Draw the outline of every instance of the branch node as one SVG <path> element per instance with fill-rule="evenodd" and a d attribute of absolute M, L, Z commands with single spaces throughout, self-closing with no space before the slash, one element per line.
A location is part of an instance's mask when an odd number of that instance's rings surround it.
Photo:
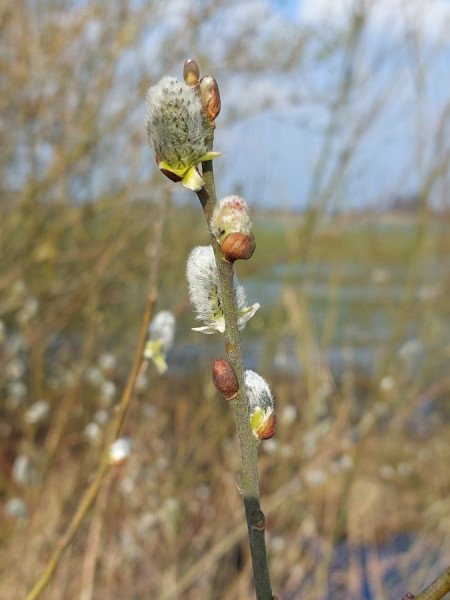
<path fill-rule="evenodd" d="M 252 517 L 252 525 L 251 525 L 254 530 L 260 531 L 264 531 L 265 529 L 265 516 L 263 512 L 259 509 L 257 509 L 253 512 Z"/>

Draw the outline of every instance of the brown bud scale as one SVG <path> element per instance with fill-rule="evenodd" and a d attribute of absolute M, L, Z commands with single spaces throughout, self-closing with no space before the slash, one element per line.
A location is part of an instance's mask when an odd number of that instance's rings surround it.
<path fill-rule="evenodd" d="M 274 412 L 265 422 L 260 425 L 256 432 L 260 440 L 270 439 L 274 435 L 276 427 L 277 418 Z"/>
<path fill-rule="evenodd" d="M 224 359 L 215 359 L 212 369 L 212 376 L 213 382 L 216 388 L 227 400 L 231 400 L 236 396 L 239 389 L 239 384 L 235 373 L 232 367 L 228 361 Z"/>
<path fill-rule="evenodd" d="M 239 259 L 248 260 L 253 254 L 256 247 L 255 239 L 253 233 L 247 235 L 240 232 L 233 232 L 228 235 L 222 243 L 221 247 L 224 258 L 231 263 Z"/>
<path fill-rule="evenodd" d="M 173 182 L 180 182 L 182 179 L 183 178 L 179 176 L 175 173 L 173 173 L 173 172 L 163 168 L 160 168 L 161 173 L 162 173 Z"/>
<path fill-rule="evenodd" d="M 195 60 L 189 59 L 185 61 L 183 69 L 183 76 L 185 81 L 188 86 L 194 87 L 198 84 L 199 78 L 200 73 L 198 65 Z"/>
<path fill-rule="evenodd" d="M 210 76 L 205 76 L 199 81 L 200 95 L 201 101 L 204 108 L 206 117 L 209 121 L 213 122 L 220 112 L 221 108 L 221 102 L 219 89 L 216 79 Z"/>
<path fill-rule="evenodd" d="M 161 161 L 159 157 L 157 156 L 156 155 L 155 159 L 158 166 L 161 172 L 162 173 L 173 182 L 179 182 L 183 179 L 181 177 L 175 173 L 159 166 Z"/>

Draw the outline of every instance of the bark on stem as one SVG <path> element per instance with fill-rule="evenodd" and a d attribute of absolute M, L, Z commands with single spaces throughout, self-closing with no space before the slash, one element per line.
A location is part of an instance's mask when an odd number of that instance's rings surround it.
<path fill-rule="evenodd" d="M 217 266 L 221 297 L 223 304 L 222 308 L 225 320 L 225 331 L 223 335 L 225 347 L 229 360 L 236 374 L 239 384 L 239 390 L 236 398 L 229 402 L 234 416 L 239 443 L 242 468 L 239 484 L 244 503 L 252 561 L 256 596 L 257 600 L 272 600 L 272 592 L 264 537 L 265 525 L 265 517 L 260 508 L 257 463 L 257 445 L 251 429 L 244 382 L 241 347 L 237 313 L 233 288 L 234 266 L 223 259 L 221 248 L 211 233 L 211 239 Z M 212 161 L 202 162 L 202 171 L 205 185 L 197 194 L 202 205 L 207 223 L 209 229 L 211 216 L 217 201 L 216 196 Z"/>
<path fill-rule="evenodd" d="M 449 567 L 420 594 L 416 596 L 416 600 L 438 600 L 444 597 L 450 590 L 450 567 Z"/>

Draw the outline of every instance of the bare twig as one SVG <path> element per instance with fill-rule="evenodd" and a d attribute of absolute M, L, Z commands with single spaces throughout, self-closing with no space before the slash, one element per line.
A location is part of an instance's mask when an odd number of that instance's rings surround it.
<path fill-rule="evenodd" d="M 96 568 L 99 551 L 104 515 L 112 484 L 115 478 L 111 476 L 105 480 L 105 481 L 99 492 L 96 501 L 95 513 L 90 526 L 86 552 L 84 558 L 83 571 L 81 581 L 81 587 L 80 600 L 91 600 L 94 596 L 94 584 Z"/>
<path fill-rule="evenodd" d="M 119 435 L 129 408 L 133 395 L 136 379 L 140 369 L 143 351 L 147 337 L 147 330 L 153 314 L 156 301 L 156 295 L 149 295 L 144 315 L 142 322 L 131 371 L 113 422 L 107 435 L 97 471 L 93 480 L 83 496 L 73 517 L 66 531 L 60 539 L 43 573 L 27 595 L 25 600 L 36 600 L 50 581 L 61 559 L 64 552 L 73 539 L 89 509 L 95 500 L 102 482 L 110 468 L 109 453 L 110 445 Z"/>
<path fill-rule="evenodd" d="M 445 596 L 450 590 L 450 567 L 449 567 L 421 593 L 415 597 L 415 600 L 439 600 Z"/>

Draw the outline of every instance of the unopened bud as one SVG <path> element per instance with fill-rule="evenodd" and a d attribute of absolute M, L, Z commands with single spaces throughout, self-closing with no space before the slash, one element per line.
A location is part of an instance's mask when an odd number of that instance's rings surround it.
<path fill-rule="evenodd" d="M 222 252 L 224 257 L 228 262 L 232 263 L 239 259 L 247 260 L 252 256 L 256 247 L 255 240 L 253 233 L 246 235 L 240 232 L 236 232 L 228 235 L 225 239 L 222 245 Z"/>
<path fill-rule="evenodd" d="M 212 371 L 212 376 L 213 382 L 216 388 L 227 400 L 231 400 L 236 396 L 239 389 L 239 384 L 235 373 L 232 367 L 228 361 L 224 359 L 216 359 L 213 364 Z"/>
<path fill-rule="evenodd" d="M 250 421 L 253 434 L 257 439 L 262 440 L 269 439 L 274 435 L 276 424 L 276 416 L 274 410 L 274 400 L 267 382 L 254 371 L 248 370 L 244 372 L 244 379 L 250 416 Z"/>
<path fill-rule="evenodd" d="M 200 71 L 198 65 L 195 60 L 189 59 L 185 61 L 183 69 L 183 78 L 187 85 L 194 87 L 198 84 L 199 80 Z"/>
<path fill-rule="evenodd" d="M 221 246 L 224 257 L 227 261 L 232 262 L 238 259 L 249 259 L 252 255 L 255 249 L 255 241 L 252 231 L 252 223 L 249 209 L 245 201 L 242 197 L 236 195 L 232 195 L 221 199 L 215 208 L 211 220 L 210 225 L 211 231 Z"/>
<path fill-rule="evenodd" d="M 277 414 L 273 413 L 257 428 L 256 432 L 257 436 L 260 440 L 264 440 L 272 438 L 275 432 L 277 419 L 276 415 Z"/>
<path fill-rule="evenodd" d="M 212 233 L 216 238 L 219 243 L 222 243 L 226 236 L 233 232 L 240 232 L 248 235 L 252 230 L 252 225 L 250 211 L 246 202 L 243 198 L 237 195 L 231 195 L 220 199 L 213 212 L 210 224 Z"/>
<path fill-rule="evenodd" d="M 252 528 L 259 531 L 263 531 L 265 528 L 265 516 L 261 509 L 256 509 L 251 516 L 252 522 Z"/>
<path fill-rule="evenodd" d="M 208 76 L 203 76 L 199 82 L 200 96 L 201 100 L 206 116 L 209 121 L 213 122 L 220 112 L 221 108 L 221 104 L 219 88 L 217 82 L 214 77 Z"/>

